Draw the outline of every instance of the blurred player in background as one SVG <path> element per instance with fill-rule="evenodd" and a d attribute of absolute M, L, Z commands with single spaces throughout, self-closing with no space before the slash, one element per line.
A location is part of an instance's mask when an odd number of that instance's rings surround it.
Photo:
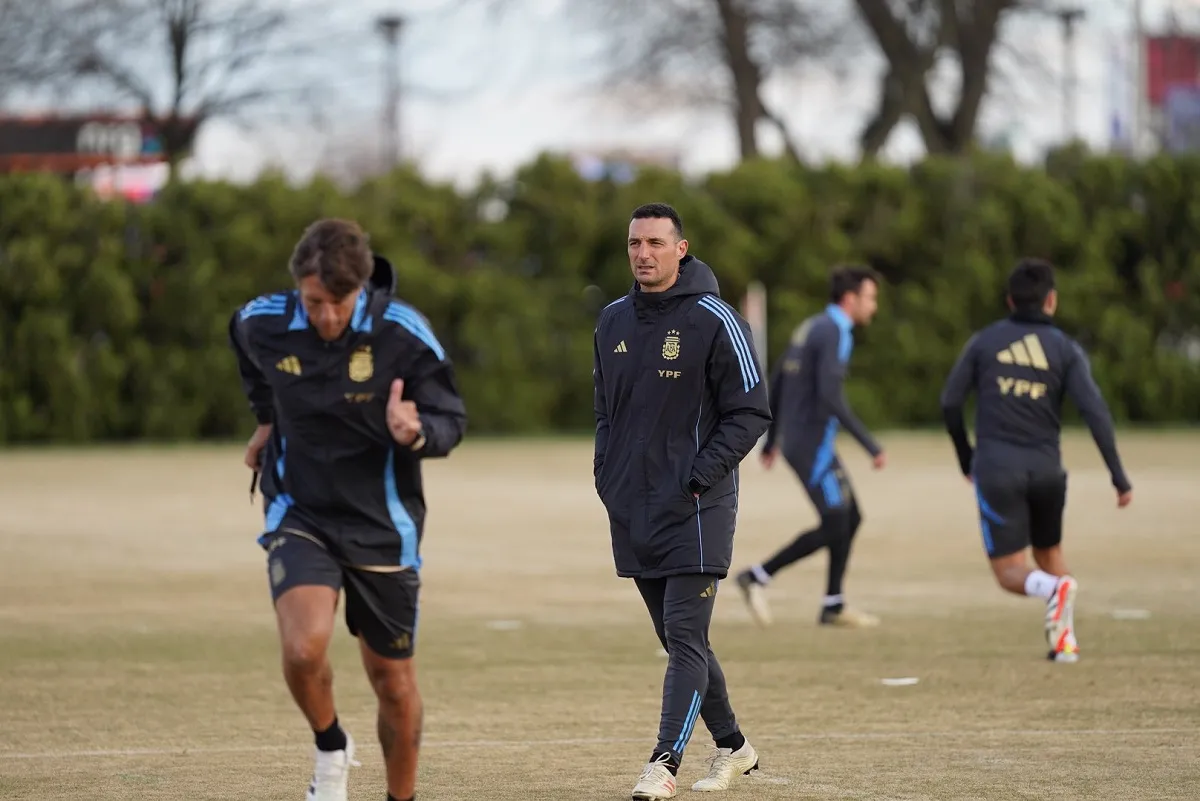
<path fill-rule="evenodd" d="M 1132 502 L 1132 487 L 1121 465 L 1109 410 L 1091 375 L 1088 359 L 1081 347 L 1052 324 L 1057 302 L 1053 266 L 1041 260 L 1028 259 L 1019 263 L 1009 277 L 1007 295 L 1012 315 L 978 332 L 968 341 L 947 380 L 940 401 L 963 475 L 975 484 L 984 545 L 998 584 L 1009 592 L 1046 600 L 1045 631 L 1051 661 L 1076 662 L 1080 653 L 1074 627 L 1074 608 L 1078 586 L 1065 565 L 1061 544 L 1067 480 L 1060 453 L 1061 415 L 1064 396 L 1070 396 L 1085 420 L 1109 470 L 1120 509 Z M 963 408 L 970 392 L 977 393 L 976 444 L 973 452 L 964 424 Z M 1036 569 L 1029 569 L 1026 549 L 1031 546 Z"/>
<path fill-rule="evenodd" d="M 628 295 L 607 306 L 599 315 L 594 342 L 595 486 L 608 514 L 617 573 L 635 579 L 659 639 L 668 654 L 657 745 L 631 793 L 634 800 L 655 801 L 676 796 L 676 775 L 697 720 L 702 719 L 716 742 L 707 776 L 694 784 L 693 791 L 725 791 L 735 777 L 758 768 L 758 754 L 741 732 L 730 704 L 723 673 L 709 643 L 709 629 L 719 581 L 727 575 L 731 560 L 738 499 L 738 466 L 770 423 L 768 403 L 747 323 L 721 297 L 712 269 L 689 254 L 679 215 L 666 204 L 648 204 L 633 211 L 626 244 L 635 282 Z"/>
<path fill-rule="evenodd" d="M 876 311 L 879 279 L 873 270 L 859 265 L 836 268 L 831 277 L 830 305 L 822 312 L 804 321 L 796 330 L 771 379 L 770 396 L 773 419 L 761 455 L 763 465 L 770 470 L 780 451 L 804 486 L 821 520 L 816 528 L 803 533 L 768 560 L 741 572 L 736 579 L 753 617 L 762 626 L 770 625 L 772 617 L 764 591 L 774 575 L 788 566 L 820 550 L 827 549 L 829 554 L 826 592 L 819 618 L 820 624 L 853 627 L 868 627 L 878 625 L 877 617 L 849 608 L 844 601 L 843 583 L 854 537 L 862 521 L 859 505 L 835 448 L 840 423 L 871 455 L 876 470 L 886 465 L 883 450 L 848 406 L 842 389 L 853 346 L 853 327 L 869 325 Z"/>
<path fill-rule="evenodd" d="M 268 571 L 281 641 L 284 676 L 294 698 L 314 732 L 316 753 L 308 801 L 344 801 L 356 743 L 339 725 L 332 692 L 332 671 L 327 656 L 341 589 L 345 588 L 345 617 L 349 630 L 359 639 L 363 663 L 378 700 L 378 734 L 385 761 L 389 801 L 406 801 L 414 797 L 422 716 L 413 660 L 417 629 L 421 534 L 425 515 L 420 463 L 425 458 L 446 456 L 462 439 L 466 420 L 451 364 L 422 314 L 393 298 L 396 277 L 390 264 L 370 252 L 367 235 L 352 221 L 320 220 L 308 228 L 293 252 L 289 268 L 298 288 L 250 300 L 230 321 L 230 334 L 246 394 L 259 424 L 247 448 L 246 465 L 261 473 L 267 520 L 259 542 L 268 553 Z"/>

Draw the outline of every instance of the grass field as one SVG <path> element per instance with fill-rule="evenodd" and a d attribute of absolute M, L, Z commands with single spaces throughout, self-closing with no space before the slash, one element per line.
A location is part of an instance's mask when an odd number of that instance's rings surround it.
<path fill-rule="evenodd" d="M 713 633 L 743 729 L 762 755 L 764 769 L 726 794 L 733 799 L 1188 799 L 1200 797 L 1200 439 L 1188 434 L 1124 435 L 1123 452 L 1136 488 L 1134 506 L 1118 513 L 1108 478 L 1086 435 L 1069 438 L 1068 557 L 1081 586 L 1078 628 L 1084 659 L 1075 666 L 1045 662 L 1039 602 L 1003 595 L 994 585 L 981 550 L 971 490 L 952 469 L 950 445 L 937 436 L 889 435 L 890 468 L 873 474 L 857 447 L 842 444 L 865 511 L 846 589 L 853 603 L 884 618 L 876 631 L 828 631 L 815 626 L 825 567 L 823 554 L 782 575 L 771 589 L 777 625 L 765 633 L 753 627 L 732 584 L 721 587 Z M 262 553 L 253 542 L 261 522 L 237 449 L 0 452 L 0 799 L 302 800 L 310 767 L 311 737 L 282 684 Z M 466 444 L 451 458 L 426 469 L 429 503 L 419 663 L 427 716 L 418 797 L 423 800 L 625 799 L 655 740 L 664 659 L 632 583 L 614 577 L 604 515 L 592 491 L 587 442 Z M 746 461 L 735 564 L 765 556 L 815 519 L 791 474 Z M 333 653 L 340 715 L 362 746 L 350 798 L 383 801 L 382 763 L 374 743 L 374 707 L 348 634 L 339 626 Z M 698 726 L 680 775 L 683 792 L 701 774 L 710 739 Z M 881 677 L 919 676 L 916 686 L 883 687 Z M 1124 619 L 1129 609 L 1148 610 L 1149 618 Z"/>

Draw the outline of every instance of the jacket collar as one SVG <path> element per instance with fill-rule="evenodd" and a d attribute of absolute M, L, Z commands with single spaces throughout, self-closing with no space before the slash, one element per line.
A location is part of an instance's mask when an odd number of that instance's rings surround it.
<path fill-rule="evenodd" d="M 839 305 L 830 303 L 826 308 L 826 312 L 835 322 L 842 331 L 850 331 L 853 327 L 853 322 L 847 314 Z"/>

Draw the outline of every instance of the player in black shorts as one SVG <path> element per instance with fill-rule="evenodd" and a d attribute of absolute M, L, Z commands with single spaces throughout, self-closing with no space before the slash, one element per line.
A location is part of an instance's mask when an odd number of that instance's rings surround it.
<path fill-rule="evenodd" d="M 266 520 L 259 542 L 267 552 L 267 569 L 281 637 L 283 670 L 288 687 L 315 734 L 316 757 L 307 801 L 344 801 L 356 744 L 337 722 L 327 650 L 335 624 L 339 593 L 345 589 L 345 622 L 359 641 L 364 667 L 379 700 L 378 731 L 385 761 L 389 801 L 406 801 L 414 797 L 422 712 L 412 659 L 417 635 L 421 535 L 425 516 L 420 460 L 447 455 L 461 440 L 467 422 L 451 364 L 423 315 L 394 298 L 395 274 L 390 264 L 371 253 L 366 235 L 353 221 L 321 220 L 309 227 L 296 247 L 289 264 L 297 289 L 258 297 L 241 308 L 230 321 L 230 336 L 247 396 L 259 424 L 248 446 L 245 462 L 261 478 Z"/>
<path fill-rule="evenodd" d="M 1080 346 L 1052 324 L 1057 298 L 1052 265 L 1028 258 L 1017 265 L 1008 281 L 1008 301 L 1013 314 L 976 333 L 966 344 L 943 389 L 941 405 L 963 474 L 975 484 L 983 542 L 998 583 L 1004 590 L 1047 600 L 1045 629 L 1051 661 L 1074 662 L 1080 657 L 1073 616 L 1078 583 L 1065 566 L 1061 545 L 1067 478 L 1060 456 L 1061 413 L 1064 397 L 1070 396 L 1082 414 L 1105 461 L 1122 509 L 1132 501 L 1131 485 L 1120 463 L 1110 413 L 1091 375 L 1087 357 Z M 963 407 L 970 392 L 977 393 L 976 444 L 973 452 L 964 424 Z M 1037 569 L 1029 568 L 1025 550 L 1031 546 Z"/>

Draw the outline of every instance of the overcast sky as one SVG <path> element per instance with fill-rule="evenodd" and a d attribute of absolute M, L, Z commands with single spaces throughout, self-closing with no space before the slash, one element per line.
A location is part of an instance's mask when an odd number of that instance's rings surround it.
<path fill-rule="evenodd" d="M 374 67 L 340 89 L 329 108 L 337 121 L 320 133 L 307 125 L 265 126 L 250 133 L 219 121 L 203 129 L 193 165 L 199 174 L 244 179 L 273 163 L 302 178 L 320 161 L 322 147 L 332 142 L 367 151 L 378 146 L 382 89 L 382 43 L 371 27 L 372 18 L 381 11 L 400 11 L 412 20 L 403 37 L 402 71 L 406 86 L 401 117 L 405 147 L 431 176 L 467 184 L 485 169 L 504 175 L 542 150 L 589 150 L 621 146 L 681 149 L 687 171 L 727 167 L 737 159 L 737 141 L 725 115 L 685 110 L 654 115 L 629 109 L 588 87 L 602 60 L 603 42 L 564 21 L 560 7 L 566 0 L 520 0 L 521 10 L 498 19 L 459 7 L 463 0 L 344 0 L 338 8 L 343 23 L 362 32 L 357 48 L 374 55 L 361 60 Z M 874 101 L 875 83 L 883 61 L 867 57 L 847 76 L 813 68 L 777 79 L 768 88 L 768 96 L 787 118 L 804 155 L 815 158 L 854 159 L 857 132 Z M 1092 15 L 1081 26 L 1077 45 L 1079 131 L 1086 140 L 1100 146 L 1107 145 L 1113 114 L 1132 112 L 1132 78 L 1122 79 L 1113 59 L 1114 48 L 1123 48 L 1128 59 L 1132 35 L 1132 0 L 1086 0 Z M 1054 76 L 1027 76 L 985 107 L 983 134 L 1008 136 L 1020 158 L 1033 158 L 1062 137 L 1061 93 Z M 1058 25 L 1045 19 L 1023 22 L 1017 36 L 1057 72 L 1063 53 Z M 893 135 L 884 156 L 904 161 L 921 155 L 920 138 L 907 126 Z M 1146 21 L 1160 25 L 1170 7 L 1200 11 L 1198 0 L 1144 0 Z"/>

